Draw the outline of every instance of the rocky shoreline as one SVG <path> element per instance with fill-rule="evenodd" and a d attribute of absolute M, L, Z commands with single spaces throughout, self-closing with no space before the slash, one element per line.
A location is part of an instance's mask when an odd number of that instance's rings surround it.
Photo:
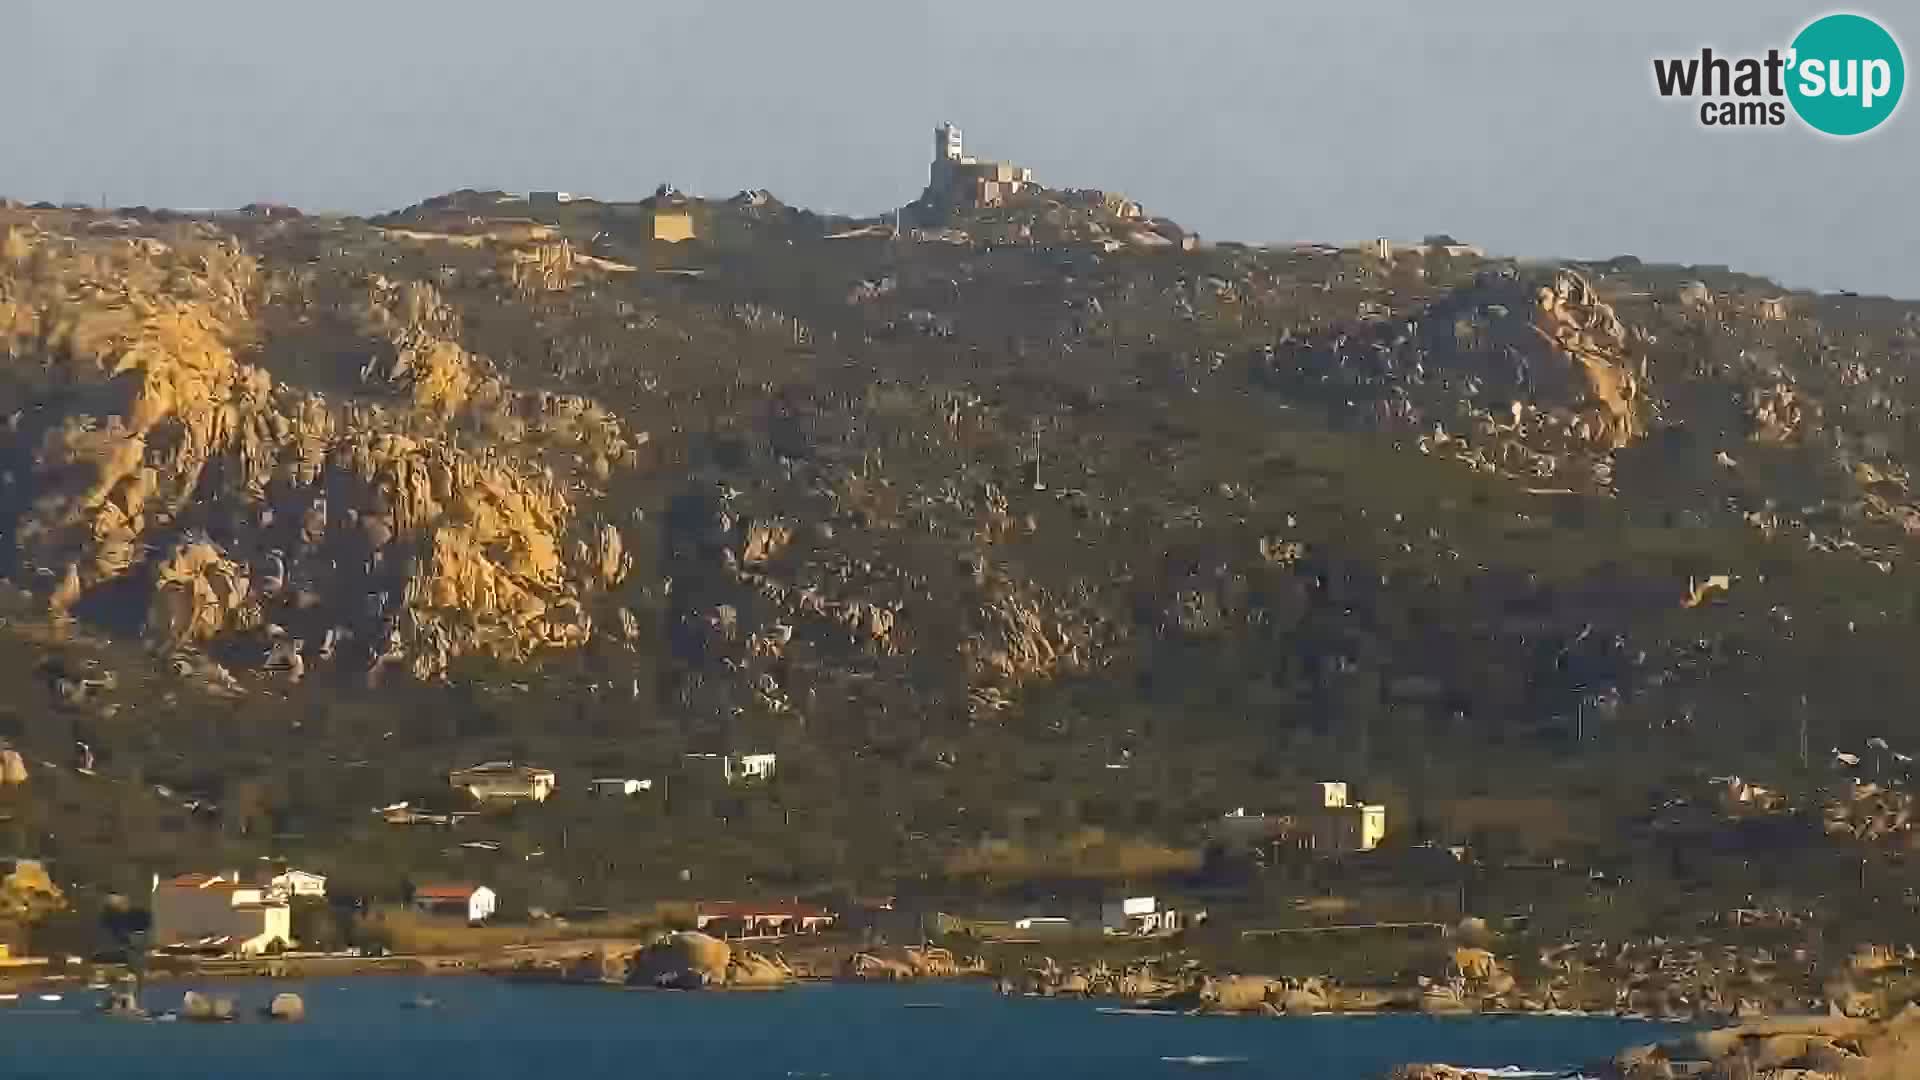
<path fill-rule="evenodd" d="M 1920 1075 L 1920 1004 L 1910 1004 L 1886 1021 L 1839 1016 L 1780 1016 L 1692 1034 L 1663 1042 L 1630 1047 L 1604 1062 L 1586 1066 L 1577 1074 L 1603 1080 L 1909 1080 Z M 1386 1080 L 1489 1080 L 1503 1075 L 1499 1072 L 1436 1064 L 1405 1065 L 1391 1072 Z"/>
<path fill-rule="evenodd" d="M 932 945 L 871 947 L 817 945 L 767 952 L 695 932 L 680 932 L 646 943 L 611 943 L 563 954 L 551 950 L 479 966 L 482 971 L 524 980 L 687 990 L 772 989 L 804 981 L 907 982 L 966 978 L 988 980 L 1006 996 L 1105 998 L 1118 1007 L 1209 1015 L 1288 1016 L 1413 1012 L 1431 1015 L 1597 1016 L 1670 1021 L 1719 1026 L 1783 1010 L 1744 998 L 1723 1009 L 1718 1001 L 1699 997 L 1679 1001 L 1635 992 L 1630 983 L 1609 981 L 1588 992 L 1572 993 L 1551 985 L 1524 988 L 1494 965 L 1474 969 L 1474 978 L 1421 979 L 1406 985 L 1349 985 L 1329 976 L 1275 977 L 1210 969 L 1197 960 L 1175 956 L 1117 964 L 1101 961 L 1063 966 L 1050 957 L 995 962 Z"/>

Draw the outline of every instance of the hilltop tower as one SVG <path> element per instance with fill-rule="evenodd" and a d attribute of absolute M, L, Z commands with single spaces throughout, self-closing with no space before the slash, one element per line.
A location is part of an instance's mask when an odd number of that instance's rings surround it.
<path fill-rule="evenodd" d="M 934 150 L 931 167 L 929 185 L 930 191 L 941 192 L 948 190 L 953 181 L 955 168 L 963 159 L 963 145 L 961 129 L 949 122 L 940 125 L 934 129 Z"/>
<path fill-rule="evenodd" d="M 934 129 L 934 149 L 928 188 L 923 198 L 930 205 L 943 207 L 999 205 L 1005 198 L 1032 184 L 1032 171 L 1004 163 L 979 161 L 965 154 L 961 130 L 949 121 Z"/>

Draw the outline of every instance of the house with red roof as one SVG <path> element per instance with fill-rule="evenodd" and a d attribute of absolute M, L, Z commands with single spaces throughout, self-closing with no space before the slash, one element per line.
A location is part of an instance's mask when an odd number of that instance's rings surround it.
<path fill-rule="evenodd" d="M 836 916 L 822 907 L 794 902 L 769 901 L 701 901 L 695 905 L 695 929 L 724 938 L 760 938 L 821 932 L 833 924 Z"/>
<path fill-rule="evenodd" d="M 497 903 L 496 893 L 487 886 L 468 883 L 431 883 L 415 886 L 410 903 L 414 909 L 426 914 L 463 917 L 470 925 L 484 922 L 495 914 Z"/>

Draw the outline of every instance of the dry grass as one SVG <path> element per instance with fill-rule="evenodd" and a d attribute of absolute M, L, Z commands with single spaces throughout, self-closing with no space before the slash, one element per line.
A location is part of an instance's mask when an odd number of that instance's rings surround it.
<path fill-rule="evenodd" d="M 433 955 L 495 951 L 512 946 L 594 939 L 639 939 L 661 927 L 662 922 L 656 913 L 583 921 L 548 921 L 526 924 L 471 926 L 459 919 L 422 914 L 409 908 L 379 908 L 362 917 L 357 924 L 358 936 L 365 940 L 382 940 L 396 954 Z"/>
<path fill-rule="evenodd" d="M 1050 849 L 1016 845 L 966 850 L 946 858 L 945 872 L 955 876 L 991 875 L 1001 880 L 1045 876 L 1105 879 L 1191 872 L 1201 866 L 1200 852 L 1129 839 L 1109 837 L 1100 829 L 1087 829 L 1063 839 Z"/>

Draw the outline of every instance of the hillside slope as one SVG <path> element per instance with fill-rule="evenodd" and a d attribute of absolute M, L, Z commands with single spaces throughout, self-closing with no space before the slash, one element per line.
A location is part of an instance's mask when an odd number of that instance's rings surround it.
<path fill-rule="evenodd" d="M 1437 820 L 1449 799 L 1585 790 L 1600 820 L 1625 820 L 1674 774 L 1787 765 L 1905 727 L 1886 707 L 1915 697 L 1911 369 L 1920 304 L 1794 294 L 1726 272 L 1613 263 L 1549 267 L 1461 256 L 1141 245 L 1094 201 L 1045 191 L 911 238 L 792 210 L 762 195 L 699 204 L 701 239 L 656 245 L 620 206 L 572 203 L 534 223 L 525 205 L 465 192 L 370 221 L 0 210 L 0 451 L 10 612 L 0 650 L 23 686 L 0 731 L 46 764 L 5 829 L 100 881 L 138 880 L 144 866 L 281 849 L 350 866 L 374 889 L 425 867 L 474 870 L 476 856 L 380 823 L 367 808 L 434 793 L 445 768 L 492 755 L 541 760 L 576 785 L 591 774 L 689 776 L 641 825 L 594 805 L 512 816 L 493 832 L 527 859 L 477 869 L 589 903 L 719 883 L 869 881 L 939 865 L 989 835 L 1052 839 L 1089 828 L 1186 845 L 1207 818 L 1235 805 L 1286 806 L 1295 780 L 1345 774 L 1388 801 L 1398 822 Z M 721 791 L 682 755 L 762 747 L 782 752 L 781 781 L 751 795 Z M 88 839 L 63 821 L 110 803 L 120 824 Z M 75 741 L 99 757 L 91 778 L 71 772 Z M 1584 841 L 1597 851 L 1633 842 L 1605 829 Z M 105 849 L 117 827 L 135 858 Z"/>

